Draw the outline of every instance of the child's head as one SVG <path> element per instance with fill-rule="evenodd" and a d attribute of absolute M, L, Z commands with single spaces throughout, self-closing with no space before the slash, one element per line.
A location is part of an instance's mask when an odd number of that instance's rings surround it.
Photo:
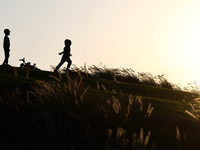
<path fill-rule="evenodd" d="M 72 40 L 66 39 L 65 42 L 65 46 L 70 46 L 72 42 L 70 41 Z"/>
<path fill-rule="evenodd" d="M 4 31 L 5 35 L 10 35 L 10 30 L 9 29 L 5 29 Z"/>

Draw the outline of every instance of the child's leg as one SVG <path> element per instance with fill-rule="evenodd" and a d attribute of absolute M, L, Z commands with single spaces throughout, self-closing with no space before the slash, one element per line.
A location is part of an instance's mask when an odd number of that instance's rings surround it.
<path fill-rule="evenodd" d="M 54 72 L 58 72 L 57 71 L 62 65 L 65 61 L 66 60 L 62 57 L 61 61 L 60 62 L 55 69 Z"/>
<path fill-rule="evenodd" d="M 67 69 L 69 69 L 72 63 L 71 59 L 69 57 L 66 61 L 68 62 Z"/>
<path fill-rule="evenodd" d="M 4 65 L 8 65 L 9 52 L 8 50 L 5 50 L 5 58 L 3 64 Z"/>

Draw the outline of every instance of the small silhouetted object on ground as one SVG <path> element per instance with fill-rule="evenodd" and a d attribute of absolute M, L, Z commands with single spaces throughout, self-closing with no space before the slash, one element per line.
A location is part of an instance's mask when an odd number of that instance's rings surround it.
<path fill-rule="evenodd" d="M 72 63 L 71 58 L 70 60 L 70 56 L 73 56 L 70 54 L 71 48 L 70 50 L 71 42 L 69 39 L 66 39 L 64 43 L 65 43 L 64 51 L 59 53 L 59 55 L 62 55 L 63 53 L 63 55 L 60 62 L 55 69 L 54 72 L 58 72 L 57 71 L 66 60 L 68 62 L 67 69 L 69 69 Z"/>
<path fill-rule="evenodd" d="M 36 70 L 40 70 L 40 69 L 36 67 L 36 63 L 35 62 L 32 66 L 31 63 L 32 62 L 25 62 L 25 58 L 21 59 L 18 60 L 23 62 L 20 64 L 21 69 L 22 68 L 27 68 Z"/>
<path fill-rule="evenodd" d="M 8 59 L 10 55 L 9 53 L 10 51 L 10 40 L 8 36 L 10 35 L 10 30 L 9 29 L 5 29 L 4 31 L 5 37 L 4 38 L 3 45 L 5 56 L 5 57 L 4 61 L 2 65 L 10 65 L 8 63 Z"/>

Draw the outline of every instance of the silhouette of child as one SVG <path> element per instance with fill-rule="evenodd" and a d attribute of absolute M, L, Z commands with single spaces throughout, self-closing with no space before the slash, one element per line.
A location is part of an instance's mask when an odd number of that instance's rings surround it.
<path fill-rule="evenodd" d="M 57 71 L 66 60 L 68 62 L 67 69 L 69 69 L 72 63 L 71 58 L 70 60 L 71 53 L 70 55 L 71 48 L 70 50 L 71 42 L 69 39 L 66 39 L 64 43 L 65 43 L 64 51 L 59 53 L 59 55 L 62 55 L 63 53 L 63 55 L 60 62 L 55 69 L 54 72 L 58 72 Z"/>
<path fill-rule="evenodd" d="M 8 36 L 10 35 L 10 30 L 9 29 L 5 29 L 4 32 L 5 35 L 3 45 L 5 56 L 5 57 L 4 61 L 2 65 L 8 65 L 8 59 L 10 55 L 9 53 L 10 49 L 10 40 Z"/>

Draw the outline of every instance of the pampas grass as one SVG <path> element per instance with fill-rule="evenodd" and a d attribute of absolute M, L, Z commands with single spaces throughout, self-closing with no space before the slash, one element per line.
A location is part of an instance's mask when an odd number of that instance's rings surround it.
<path fill-rule="evenodd" d="M 130 68 L 109 68 L 106 66 L 102 64 L 100 64 L 100 67 L 95 65 L 89 66 L 87 70 L 86 68 L 86 64 L 84 64 L 84 67 L 79 67 L 81 68 L 77 70 L 77 66 L 71 67 L 71 71 L 73 72 L 77 72 L 79 76 L 82 74 L 86 75 L 87 77 L 89 76 L 107 79 L 113 80 L 113 78 L 116 83 L 120 83 L 120 81 L 132 83 L 141 84 L 159 87 L 171 89 L 173 89 L 174 84 L 173 86 L 170 82 L 168 82 L 164 74 L 155 76 L 150 73 L 138 72 L 136 72 Z M 66 68 L 65 68 L 61 70 L 63 71 L 61 72 L 65 72 Z"/>
<path fill-rule="evenodd" d="M 63 100 L 63 104 L 69 103 L 70 100 L 69 97 L 73 98 L 78 109 L 82 110 L 84 112 L 88 112 L 85 114 L 87 114 L 91 111 L 85 110 L 85 106 L 84 102 L 86 102 L 86 99 L 90 99 L 91 98 L 86 96 L 85 100 L 84 98 L 89 89 L 89 86 L 85 86 L 83 83 L 83 77 L 80 72 L 78 74 L 79 78 L 79 82 L 76 77 L 73 81 L 70 77 L 68 71 L 66 74 L 68 81 L 68 87 L 66 83 L 62 83 L 62 78 L 58 79 L 58 78 L 54 76 L 49 76 L 54 79 L 58 82 L 57 86 L 54 82 L 54 85 L 49 84 L 41 81 L 37 81 L 39 85 L 35 88 L 34 86 L 33 88 L 34 92 L 30 92 L 30 94 L 34 93 L 33 95 L 39 98 L 42 103 L 46 102 L 50 100 L 50 102 L 54 101 L 59 103 L 59 101 Z M 150 136 L 150 132 L 148 132 L 148 134 L 144 140 L 143 134 L 144 134 L 142 127 L 141 130 L 139 139 L 136 139 L 135 135 L 136 133 L 135 132 L 132 140 L 130 140 L 125 138 L 126 134 L 126 132 L 123 128 L 119 127 L 117 131 L 116 140 L 115 145 L 120 145 L 123 150 L 124 148 L 124 150 L 128 148 L 129 141 L 133 141 L 132 145 L 132 149 L 135 148 L 139 149 L 142 148 L 145 150 Z M 130 94 L 129 99 L 129 101 L 127 113 L 127 120 L 129 115 L 131 114 L 131 109 L 138 109 L 140 113 L 141 112 L 143 111 L 143 106 L 142 97 L 140 96 L 136 97 L 135 100 L 135 107 L 133 107 L 134 98 Z M 120 103 L 118 99 L 113 95 L 112 98 L 112 102 L 109 100 L 107 100 L 107 104 L 112 106 L 113 109 L 116 114 L 120 114 L 124 112 Z M 111 139 L 112 129 L 109 129 L 108 132 L 107 139 L 105 140 L 105 144 L 104 146 L 109 149 L 109 143 L 114 140 Z M 110 118 L 110 114 L 108 114 L 106 109 L 105 109 L 103 105 L 101 105 L 99 111 L 100 115 L 102 114 L 106 119 Z M 85 134 L 84 139 L 87 139 L 87 136 L 89 136 L 90 124 L 88 124 L 86 129 L 85 127 Z M 150 104 L 147 111 L 148 117 L 149 118 L 153 109 Z M 46 124 L 48 131 L 49 134 L 53 134 L 49 131 L 49 128 L 47 124 L 47 119 L 45 119 Z M 104 90 L 106 90 L 105 86 L 102 83 L 101 86 Z M 100 89 L 98 80 L 97 83 L 97 89 Z M 115 90 L 113 90 L 113 94 L 117 94 Z M 155 147 L 154 143 L 151 148 Z M 60 122 L 62 122 L 61 117 L 60 118 Z M 64 130 L 61 128 L 60 126 L 60 130 Z M 121 93 L 120 91 L 121 95 L 122 97 L 122 91 Z M 126 116 L 126 114 L 123 115 Z M 98 105 L 97 108 L 99 107 Z"/>
<path fill-rule="evenodd" d="M 150 133 L 149 131 L 147 135 L 144 139 L 144 133 L 143 128 L 141 128 L 140 133 L 138 139 L 137 137 L 137 133 L 135 132 L 133 133 L 132 138 L 131 140 L 127 139 L 126 138 L 126 132 L 122 127 L 118 127 L 116 136 L 115 138 L 111 138 L 112 134 L 112 130 L 110 129 L 108 129 L 107 133 L 107 137 L 104 145 L 103 148 L 109 150 L 113 150 L 117 149 L 124 150 L 130 149 L 131 150 L 147 150 L 147 147 L 146 149 L 149 139 L 151 131 Z M 156 145 L 154 142 L 149 150 L 154 150 L 156 149 Z"/>
<path fill-rule="evenodd" d="M 188 97 L 185 98 L 187 99 L 182 101 L 186 103 L 190 106 L 191 109 L 189 110 L 185 110 L 186 113 L 195 119 L 198 120 L 200 119 L 200 98 L 195 98 L 194 100 L 190 101 L 186 98 Z"/>
<path fill-rule="evenodd" d="M 149 119 L 144 117 L 146 113 L 150 115 L 153 109 L 150 104 L 147 113 L 145 112 L 141 96 L 135 97 L 130 95 L 125 106 L 120 102 L 123 95 L 122 90 L 119 94 L 113 89 L 110 93 L 113 95 L 105 95 L 108 97 L 101 97 L 101 92 L 109 93 L 105 86 L 97 81 L 97 90 L 92 90 L 89 84 L 87 74 L 86 67 L 84 67 L 84 75 L 80 70 L 76 69 L 77 77 L 71 78 L 70 72 L 54 74 L 49 76 L 52 80 L 52 82 L 48 82 L 39 80 L 36 80 L 37 85 L 28 90 L 28 89 L 22 93 L 17 86 L 10 96 L 10 101 L 0 97 L 2 108 L 7 109 L 9 119 L 17 122 L 8 122 L 6 119 L 1 121 L 9 125 L 10 125 L 16 135 L 13 134 L 9 139 L 15 139 L 19 144 L 15 144 L 11 143 L 8 145 L 3 144 L 2 147 L 15 148 L 21 149 L 25 147 L 25 149 L 92 149 L 109 148 L 113 150 L 116 150 L 120 148 L 124 150 L 134 149 L 139 150 L 140 148 L 147 149 L 147 147 L 150 135 L 150 130 L 146 135 L 143 130 L 144 129 L 140 125 L 144 125 L 144 121 L 137 118 Z M 127 137 L 129 130 L 122 128 L 121 125 L 126 126 L 131 126 L 135 131 L 131 139 Z M 140 126 L 140 133 L 137 137 L 136 130 Z M 26 78 L 29 78 L 29 69 L 26 73 Z M 115 131 L 117 136 L 114 139 L 112 136 Z M 21 93 L 24 94 L 24 98 L 19 97 Z M 100 147 L 96 148 L 96 143 L 100 145 Z M 63 80 L 64 76 L 67 80 Z M 154 147 L 155 143 L 151 146 Z M 0 113 L 1 116 L 4 113 Z"/>

